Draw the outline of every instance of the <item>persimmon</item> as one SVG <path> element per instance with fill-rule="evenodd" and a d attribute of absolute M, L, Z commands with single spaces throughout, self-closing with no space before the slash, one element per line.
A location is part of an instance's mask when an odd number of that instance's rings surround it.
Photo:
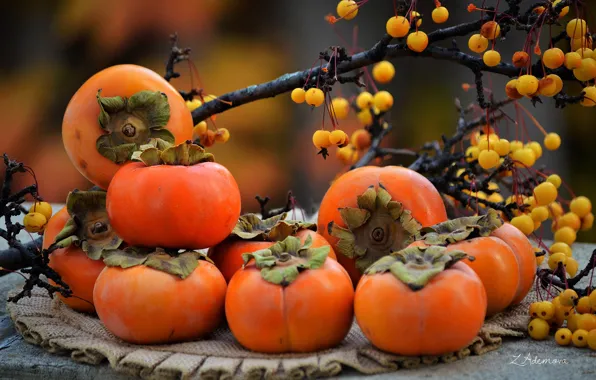
<path fill-rule="evenodd" d="M 313 248 L 310 236 L 303 245 L 298 237 L 289 236 L 266 249 L 242 255 L 245 265 L 243 269 L 236 272 L 229 283 L 225 304 L 226 317 L 232 334 L 241 345 L 251 350 L 264 353 L 311 352 L 332 348 L 340 343 L 348 333 L 353 321 L 354 289 L 349 275 L 337 261 L 326 259 L 331 247 L 327 246 Z"/>
<path fill-rule="evenodd" d="M 375 347 L 399 355 L 411 356 L 430 355 L 441 355 L 455 352 L 467 346 L 477 335 L 483 325 L 487 304 L 487 298 L 483 284 L 479 277 L 468 265 L 458 261 L 467 256 L 464 252 L 453 250 L 438 246 L 409 247 L 380 259 L 366 270 L 356 288 L 354 306 L 356 320 L 364 334 Z"/>
<path fill-rule="evenodd" d="M 316 230 L 316 224 L 292 220 L 286 220 L 287 212 L 264 220 L 255 214 L 246 214 L 241 216 L 229 237 L 221 243 L 209 249 L 208 255 L 223 275 L 228 283 L 232 277 L 244 264 L 242 254 L 250 253 L 267 248 L 289 236 L 297 236 L 303 244 L 309 236 L 312 240 L 312 247 L 331 246 Z M 336 260 L 335 254 L 331 248 L 327 257 Z"/>
<path fill-rule="evenodd" d="M 505 222 L 502 226 L 493 231 L 491 235 L 504 241 L 512 250 L 516 257 L 519 268 L 520 279 L 518 288 L 515 296 L 510 304 L 516 305 L 522 302 L 525 297 L 533 286 L 536 273 L 536 257 L 534 249 L 528 238 L 518 229 Z"/>
<path fill-rule="evenodd" d="M 125 165 L 115 174 L 107 193 L 107 211 L 113 228 L 122 239 L 132 246 L 195 249 L 211 247 L 223 241 L 233 229 L 240 214 L 240 191 L 232 174 L 223 166 L 214 162 L 213 155 L 206 153 L 200 146 L 186 142 L 162 151 L 155 147 L 149 147 L 133 159 L 142 160 Z"/>
<path fill-rule="evenodd" d="M 122 242 L 114 233 L 110 226 L 105 209 L 105 199 L 106 193 L 102 191 L 74 191 L 68 194 L 67 205 L 51 218 L 46 228 L 43 239 L 42 248 L 46 249 L 53 245 L 60 247 L 52 251 L 49 256 L 49 266 L 60 275 L 61 279 L 67 284 L 72 292 L 71 297 L 65 297 L 58 293 L 58 297 L 65 304 L 76 311 L 91 313 L 95 311 L 93 300 L 93 289 L 97 278 L 105 266 L 101 258 L 105 250 L 118 248 Z"/>
<path fill-rule="evenodd" d="M 199 260 L 199 253 L 191 251 L 180 254 L 158 250 L 149 250 L 145 251 L 134 248 L 128 248 L 124 250 L 111 250 L 104 259 L 106 266 L 97 279 L 93 294 L 93 299 L 99 318 L 106 328 L 115 335 L 125 341 L 137 344 L 160 344 L 199 339 L 212 332 L 222 323 L 224 315 L 224 302 L 227 286 L 224 278 L 217 268 L 208 261 Z"/>
<path fill-rule="evenodd" d="M 176 144 L 192 138 L 193 122 L 184 100 L 176 89 L 157 73 L 141 66 L 125 64 L 109 67 L 95 74 L 80 87 L 71 99 L 66 109 L 62 124 L 62 136 L 65 149 L 74 166 L 90 181 L 103 189 L 107 189 L 112 178 L 121 165 L 129 160 L 133 152 L 141 146 L 155 140 L 163 144 Z"/>
<path fill-rule="evenodd" d="M 348 272 L 356 285 L 362 272 L 370 265 L 381 257 L 406 246 L 410 237 L 417 233 L 422 226 L 429 226 L 447 220 L 446 210 L 442 198 L 430 181 L 420 174 L 407 168 L 395 166 L 380 167 L 366 166 L 349 171 L 338 178 L 327 191 L 320 205 L 317 224 L 319 233 L 328 240 L 338 256 L 338 260 Z"/>

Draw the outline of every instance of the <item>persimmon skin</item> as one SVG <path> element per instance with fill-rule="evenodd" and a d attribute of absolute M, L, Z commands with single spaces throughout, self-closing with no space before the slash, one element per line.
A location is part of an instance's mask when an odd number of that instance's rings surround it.
<path fill-rule="evenodd" d="M 196 249 L 212 247 L 225 239 L 236 225 L 241 209 L 241 198 L 238 186 L 231 173 L 219 163 L 207 162 L 189 166 L 160 165 L 147 167 L 142 163 L 136 162 L 125 165 L 116 173 L 108 190 L 106 200 L 106 208 L 111 225 L 118 236 L 132 246 Z"/>
<path fill-rule="evenodd" d="M 472 262 L 468 258 L 461 261 L 472 268 L 480 278 L 485 288 L 487 296 L 487 305 L 486 316 L 491 316 L 502 311 L 510 305 L 516 295 L 520 281 L 519 266 L 516 256 L 511 248 L 503 241 L 496 237 L 488 236 L 490 237 L 481 237 L 463 241 L 447 246 L 447 251 L 460 250 L 475 258 Z"/>
<path fill-rule="evenodd" d="M 484 322 L 487 300 L 483 284 L 475 272 L 465 264 L 459 262 L 436 276 L 421 290 L 413 291 L 389 272 L 380 274 L 362 276 L 355 293 L 354 309 L 357 322 L 364 334 L 375 347 L 399 355 L 411 356 L 428 355 L 441 355 L 457 351 L 465 347 L 476 337 Z"/>
<path fill-rule="evenodd" d="M 300 273 L 296 280 L 285 288 L 265 281 L 261 276 L 260 270 L 250 263 L 243 269 L 236 272 L 229 283 L 226 298 L 226 315 L 229 327 L 239 343 L 248 349 L 259 352 L 268 353 L 301 352 L 314 352 L 336 346 L 346 337 L 353 320 L 353 311 L 354 289 L 347 272 L 334 260 L 326 260 L 321 268 L 306 270 Z"/>
<path fill-rule="evenodd" d="M 91 260 L 82 249 L 74 246 L 69 247 L 56 249 L 49 256 L 49 266 L 57 272 L 72 291 L 72 297 L 63 297 L 61 294 L 57 293 L 60 300 L 72 309 L 80 312 L 91 313 L 95 313 L 95 308 L 93 302 L 93 289 L 97 278 L 105 266 L 102 260 Z M 64 227 L 70 217 L 65 206 L 51 218 L 46 227 L 43 238 L 42 248 L 46 250 L 54 241 L 56 236 Z M 50 283 L 55 284 L 51 279 Z"/>
<path fill-rule="evenodd" d="M 491 235 L 504 241 L 512 250 L 516 256 L 519 266 L 520 280 L 517 292 L 511 304 L 516 305 L 522 302 L 525 297 L 533 286 L 537 268 L 535 252 L 529 240 L 520 230 L 508 223 L 504 223 L 501 227 L 493 231 Z"/>
<path fill-rule="evenodd" d="M 91 182 L 105 190 L 120 166 L 100 154 L 96 147 L 97 139 L 106 132 L 101 129 L 98 119 L 100 109 L 96 97 L 100 88 L 102 97 L 124 96 L 129 97 L 140 91 L 146 90 L 159 91 L 167 95 L 170 108 L 170 116 L 168 124 L 164 127 L 174 134 L 176 145 L 192 138 L 193 120 L 184 100 L 176 89 L 157 73 L 147 68 L 135 65 L 125 64 L 109 67 L 93 75 L 80 87 L 71 99 L 65 111 L 62 126 L 62 136 L 65 149 L 71 161 L 81 174 Z"/>
<path fill-rule="evenodd" d="M 413 217 L 424 226 L 430 226 L 447 220 L 447 216 L 444 203 L 439 193 L 429 180 L 415 171 L 403 167 L 395 166 L 380 167 L 372 166 L 367 166 L 352 170 L 344 174 L 335 181 L 327 191 L 321 203 L 318 216 L 318 230 L 337 252 L 338 239 L 328 233 L 328 223 L 333 222 L 342 227 L 346 227 L 340 215 L 339 208 L 348 207 L 357 207 L 357 197 L 366 191 L 368 187 L 373 186 L 377 188 L 380 182 L 395 201 L 401 202 L 406 210 L 411 211 Z M 348 272 L 354 284 L 358 284 L 361 274 L 356 267 L 354 259 L 349 259 L 338 252 L 337 259 Z"/>
<path fill-rule="evenodd" d="M 210 249 L 208 255 L 213 261 L 216 266 L 222 273 L 228 284 L 235 272 L 242 268 L 243 262 L 242 253 L 251 253 L 259 250 L 268 248 L 276 243 L 271 241 L 255 241 L 231 240 L 225 241 Z M 315 248 L 323 246 L 329 246 L 329 243 L 319 234 L 311 230 L 300 230 L 295 236 L 299 237 L 303 244 L 307 237 L 311 235 L 312 241 L 312 247 Z M 336 260 L 336 256 L 331 247 L 327 258 Z"/>
<path fill-rule="evenodd" d="M 226 285 L 224 278 L 214 265 L 202 260 L 193 273 L 184 279 L 146 266 L 137 266 L 125 269 L 118 267 L 106 267 L 99 276 L 94 289 L 93 296 L 98 316 L 107 329 L 118 337 L 128 342 L 138 344 L 161 344 L 200 339 L 217 328 L 223 320 Z"/>

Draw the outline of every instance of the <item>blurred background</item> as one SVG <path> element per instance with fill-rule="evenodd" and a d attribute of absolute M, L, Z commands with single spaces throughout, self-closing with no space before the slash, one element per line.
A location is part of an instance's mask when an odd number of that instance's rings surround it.
<path fill-rule="evenodd" d="M 62 202 L 73 188 L 85 189 L 91 186 L 71 164 L 63 148 L 60 134 L 63 113 L 72 95 L 94 73 L 115 64 L 130 63 L 146 66 L 163 75 L 169 51 L 169 35 L 177 31 L 181 47 L 192 47 L 192 60 L 198 69 L 202 85 L 207 93 L 217 95 L 273 79 L 285 73 L 302 70 L 312 66 L 320 52 L 333 45 L 369 48 L 384 34 L 386 20 L 394 13 L 392 0 L 372 0 L 361 8 L 357 18 L 330 26 L 323 17 L 334 12 L 338 0 L 247 1 L 215 0 L 49 0 L 30 2 L 3 2 L 0 23 L 3 38 L 0 62 L 0 111 L 4 118 L 0 126 L 0 151 L 31 166 L 37 175 L 41 194 L 47 201 Z M 287 94 L 239 107 L 218 116 L 216 126 L 229 128 L 231 137 L 227 144 L 217 144 L 209 149 L 220 163 L 228 167 L 238 181 L 243 197 L 243 212 L 258 211 L 255 195 L 271 196 L 273 206 L 282 206 L 288 190 L 293 190 L 301 207 L 315 209 L 333 178 L 344 168 L 335 157 L 335 151 L 324 161 L 311 143 L 312 132 L 321 126 L 323 109 L 294 104 Z M 394 60 L 396 75 L 392 83 L 378 87 L 391 91 L 396 101 L 390 116 L 395 131 L 385 144 L 393 147 L 416 148 L 425 142 L 453 132 L 458 118 L 453 103 L 456 96 L 465 104 L 475 100 L 475 90 L 462 91 L 462 82 L 473 83 L 473 75 L 468 69 L 449 62 L 415 58 Z M 596 163 L 593 145 L 596 135 L 595 110 L 573 105 L 563 110 L 554 108 L 554 101 L 548 99 L 534 109 L 528 99 L 521 101 L 548 131 L 559 132 L 564 142 L 558 152 L 546 152 L 538 162 L 558 173 L 578 193 L 596 200 L 596 176 L 591 172 Z M 448 25 L 473 20 L 479 13 L 470 14 L 465 9 L 468 3 L 460 0 L 441 0 L 450 11 Z M 496 44 L 504 59 L 509 61 L 513 52 L 522 48 L 526 35 L 512 31 L 506 41 Z M 422 30 L 429 32 L 437 28 L 429 17 L 435 3 L 431 0 L 419 0 L 418 10 L 423 16 Z M 494 89 L 495 99 L 503 98 L 506 79 L 485 74 L 485 87 Z M 179 89 L 191 89 L 188 66 L 182 63 L 177 69 L 184 75 L 171 83 Z M 358 93 L 354 84 L 334 87 L 333 95 L 349 97 Z M 354 114 L 348 119 L 338 126 L 349 133 L 360 127 Z M 542 142 L 540 132 L 526 118 L 529 134 Z M 579 241 L 596 241 L 596 232 L 581 232 Z M 502 137 L 514 139 L 514 127 L 507 135 L 504 121 L 499 130 Z M 580 85 L 566 85 L 565 90 L 572 95 L 581 92 Z M 24 175 L 14 186 L 22 186 L 32 181 Z M 459 38 L 458 45 L 467 51 L 467 38 Z M 395 164 L 409 164 L 408 160 L 395 160 Z M 515 118 L 515 110 L 509 109 L 509 114 Z"/>

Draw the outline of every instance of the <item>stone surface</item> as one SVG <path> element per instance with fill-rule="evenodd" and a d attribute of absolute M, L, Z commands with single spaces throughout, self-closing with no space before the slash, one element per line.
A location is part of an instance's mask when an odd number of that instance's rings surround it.
<path fill-rule="evenodd" d="M 407 378 L 474 379 L 555 379 L 596 378 L 596 351 L 558 346 L 552 338 L 540 342 L 529 339 L 515 339 L 506 341 L 499 350 L 480 356 L 472 356 L 460 361 L 411 370 L 401 370 L 383 375 L 365 376 L 346 369 L 340 379 L 384 379 Z M 0 277 L 0 379 L 41 379 L 47 380 L 104 379 L 130 379 L 111 370 L 107 364 L 95 366 L 77 363 L 66 356 L 51 354 L 39 347 L 26 343 L 15 330 L 9 317 L 6 313 L 6 295 L 8 291 L 22 284 L 24 280 L 18 273 Z M 580 267 L 584 266 L 596 245 L 574 244 L 574 257 L 580 262 Z M 0 249 L 6 248 L 5 242 L 0 239 Z M 61 205 L 55 205 L 56 212 Z M 25 233 L 22 238 L 27 238 Z"/>

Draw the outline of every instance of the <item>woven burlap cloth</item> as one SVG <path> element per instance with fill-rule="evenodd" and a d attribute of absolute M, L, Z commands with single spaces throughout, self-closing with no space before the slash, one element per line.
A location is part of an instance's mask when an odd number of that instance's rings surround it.
<path fill-rule="evenodd" d="M 151 379 L 187 379 L 191 378 L 216 379 L 246 378 L 251 379 L 296 379 L 335 376 L 344 368 L 350 367 L 362 373 L 372 374 L 395 371 L 401 368 L 414 368 L 419 366 L 459 360 L 471 355 L 480 355 L 501 347 L 502 337 L 523 337 L 529 320 L 527 313 L 529 303 L 535 301 L 535 293 L 530 293 L 523 303 L 487 320 L 477 337 L 467 347 L 457 352 L 439 357 L 408 357 L 393 355 L 373 348 L 355 322 L 341 346 L 330 350 L 309 354 L 264 355 L 243 349 L 234 339 L 227 327 L 220 328 L 206 340 L 168 345 L 144 346 L 127 344 L 108 332 L 96 317 L 82 314 L 69 309 L 56 298 L 52 300 L 43 289 L 35 289 L 30 298 L 21 299 L 17 304 L 9 303 L 7 307 L 14 324 L 26 341 L 42 347 L 50 352 L 70 355 L 75 361 L 92 364 L 99 364 L 107 360 L 113 369 L 126 374 Z"/>

